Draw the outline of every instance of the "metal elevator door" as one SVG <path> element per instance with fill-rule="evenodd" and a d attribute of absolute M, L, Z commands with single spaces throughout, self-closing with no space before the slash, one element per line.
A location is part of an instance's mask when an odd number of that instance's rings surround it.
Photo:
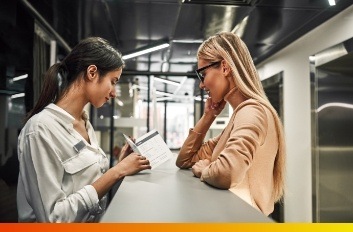
<path fill-rule="evenodd" d="M 352 39 L 316 54 L 312 62 L 312 73 L 311 77 L 312 89 L 312 128 L 313 174 L 313 205 L 314 221 L 319 222 L 353 222 L 353 52 L 353 39 Z"/>

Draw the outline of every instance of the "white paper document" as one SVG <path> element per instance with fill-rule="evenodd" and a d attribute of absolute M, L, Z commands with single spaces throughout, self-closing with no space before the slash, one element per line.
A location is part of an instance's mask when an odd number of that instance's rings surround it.
<path fill-rule="evenodd" d="M 123 134 L 126 140 L 133 150 L 133 151 L 142 155 L 146 157 L 149 161 L 152 169 L 156 168 L 157 167 L 172 157 L 172 153 L 163 139 L 160 135 L 157 130 L 153 130 L 148 133 L 136 139 L 135 144 L 127 135 Z"/>

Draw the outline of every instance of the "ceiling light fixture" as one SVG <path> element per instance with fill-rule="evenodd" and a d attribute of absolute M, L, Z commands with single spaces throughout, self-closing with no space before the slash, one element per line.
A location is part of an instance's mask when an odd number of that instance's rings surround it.
<path fill-rule="evenodd" d="M 154 77 L 154 80 L 160 82 L 172 85 L 179 86 L 180 86 L 180 83 L 175 81 L 170 81 L 172 80 L 165 79 L 158 77 Z"/>
<path fill-rule="evenodd" d="M 23 74 L 25 75 L 21 75 L 13 78 L 12 80 L 14 81 L 18 81 L 24 79 L 26 79 L 28 76 L 28 74 Z"/>
<path fill-rule="evenodd" d="M 160 91 L 155 91 L 155 94 L 169 97 L 173 97 L 174 95 L 171 93 Z"/>
<path fill-rule="evenodd" d="M 336 5 L 336 4 L 335 0 L 328 0 L 330 6 L 332 6 Z"/>
<path fill-rule="evenodd" d="M 203 40 L 190 40 L 186 39 L 184 40 L 172 40 L 173 43 L 178 43 L 193 44 L 199 44 L 203 43 Z"/>
<path fill-rule="evenodd" d="M 122 56 L 122 59 L 125 60 L 133 58 L 139 56 L 149 53 L 166 48 L 170 46 L 168 42 L 169 41 L 163 40 L 162 41 L 143 47 L 140 48 L 128 54 Z"/>
<path fill-rule="evenodd" d="M 159 97 L 161 98 L 156 98 L 156 100 L 157 102 L 162 101 L 172 100 L 174 98 L 170 97 Z"/>
<path fill-rule="evenodd" d="M 20 93 L 16 94 L 14 94 L 11 96 L 11 100 L 12 99 L 18 98 L 25 97 L 25 93 Z"/>

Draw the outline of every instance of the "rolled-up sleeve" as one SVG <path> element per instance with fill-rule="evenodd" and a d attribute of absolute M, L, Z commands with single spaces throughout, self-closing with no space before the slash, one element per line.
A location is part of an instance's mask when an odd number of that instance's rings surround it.
<path fill-rule="evenodd" d="M 96 191 L 92 185 L 87 185 L 75 193 L 71 194 L 65 198 L 56 202 L 53 210 L 50 215 L 50 220 L 48 221 L 55 222 L 78 222 L 85 221 L 91 216 L 102 213 L 102 210 L 99 204 L 98 196 Z"/>

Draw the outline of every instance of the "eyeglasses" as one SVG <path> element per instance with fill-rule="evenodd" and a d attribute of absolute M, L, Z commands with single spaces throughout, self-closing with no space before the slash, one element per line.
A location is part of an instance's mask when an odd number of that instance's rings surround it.
<path fill-rule="evenodd" d="M 212 63 L 208 65 L 203 67 L 196 70 L 195 71 L 198 77 L 201 82 L 204 82 L 205 77 L 203 73 L 202 72 L 208 68 L 209 68 L 213 66 L 217 65 L 222 61 L 218 61 L 216 62 L 212 62 Z"/>

